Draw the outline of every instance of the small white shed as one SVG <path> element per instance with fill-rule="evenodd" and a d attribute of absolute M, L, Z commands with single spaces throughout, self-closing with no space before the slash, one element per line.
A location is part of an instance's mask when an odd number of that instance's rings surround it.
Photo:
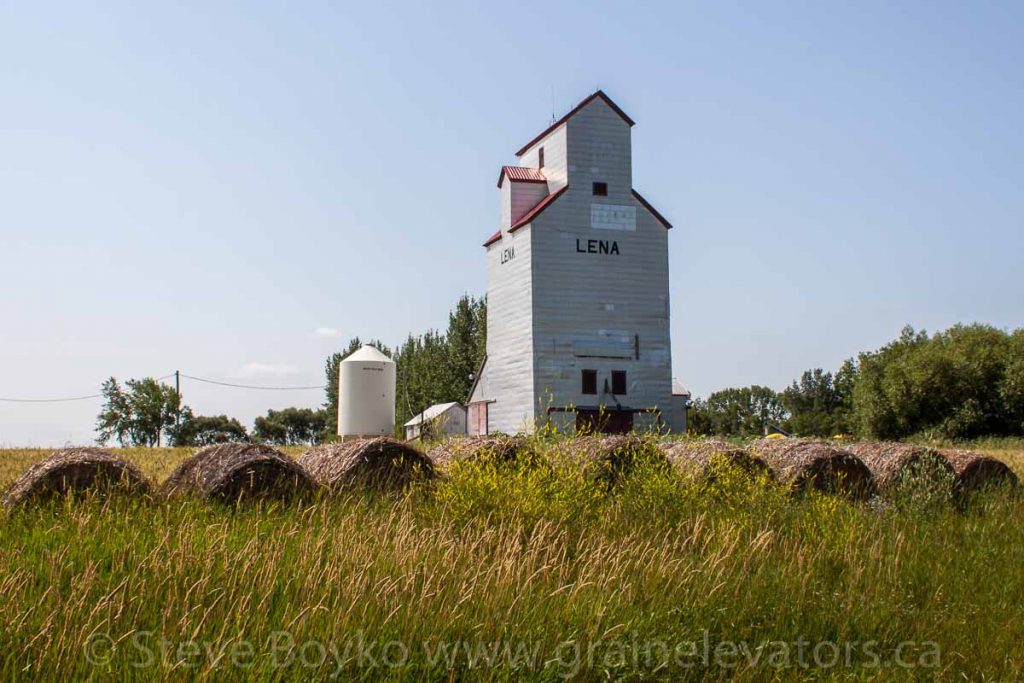
<path fill-rule="evenodd" d="M 681 434 L 686 432 L 687 426 L 687 411 L 691 396 L 690 392 L 686 389 L 678 379 L 673 378 L 672 384 L 671 420 L 670 427 L 672 432 Z"/>
<path fill-rule="evenodd" d="M 451 435 L 466 435 L 466 408 L 458 402 L 450 402 L 431 406 L 404 424 L 405 438 L 410 439 L 432 436 Z"/>

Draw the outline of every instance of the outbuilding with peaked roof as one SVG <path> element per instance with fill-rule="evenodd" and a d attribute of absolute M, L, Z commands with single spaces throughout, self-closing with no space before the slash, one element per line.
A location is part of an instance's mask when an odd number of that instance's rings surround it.
<path fill-rule="evenodd" d="M 430 436 L 459 435 L 466 435 L 466 408 L 458 402 L 449 402 L 431 406 L 405 423 L 404 428 L 406 440 Z"/>

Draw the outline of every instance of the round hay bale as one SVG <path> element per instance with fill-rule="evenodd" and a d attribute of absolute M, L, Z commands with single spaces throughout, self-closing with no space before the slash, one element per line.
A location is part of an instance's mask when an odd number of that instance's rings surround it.
<path fill-rule="evenodd" d="M 360 439 L 318 446 L 307 451 L 300 457 L 299 462 L 319 484 L 335 489 L 357 486 L 375 488 L 401 488 L 414 481 L 435 478 L 435 467 L 431 458 L 412 446 L 389 437 L 378 437 L 369 439 Z"/>
<path fill-rule="evenodd" d="M 569 456 L 581 463 L 587 476 L 609 488 L 615 487 L 638 468 L 643 466 L 668 469 L 670 464 L 664 452 L 652 441 L 635 435 L 593 435 L 577 437 L 568 442 L 567 448 Z"/>
<path fill-rule="evenodd" d="M 104 449 L 91 447 L 78 447 L 55 451 L 50 457 L 30 467 L 10 488 L 4 498 L 4 504 L 8 506 L 31 502 L 39 502 L 74 493 L 89 491 L 103 496 L 118 492 L 145 495 L 151 493 L 151 485 L 138 467 Z"/>
<path fill-rule="evenodd" d="M 893 494 L 903 485 L 951 492 L 955 476 L 952 466 L 938 451 L 925 446 L 894 442 L 862 442 L 849 445 L 845 449 L 861 460 L 871 472 L 879 492 L 885 494 Z"/>
<path fill-rule="evenodd" d="M 961 450 L 950 449 L 939 451 L 949 462 L 956 476 L 954 491 L 961 496 L 976 492 L 987 488 L 999 486 L 1019 487 L 1020 483 L 1016 474 L 1003 462 L 995 458 L 976 452 Z"/>
<path fill-rule="evenodd" d="M 519 462 L 534 455 L 527 439 L 523 437 L 501 435 L 497 436 L 485 436 L 451 437 L 437 444 L 427 451 L 427 454 L 434 463 L 440 466 L 446 466 L 458 461 L 485 461 L 504 464 Z"/>
<path fill-rule="evenodd" d="M 658 445 L 672 464 L 685 472 L 703 479 L 714 479 L 717 466 L 724 464 L 736 468 L 752 477 L 757 477 L 762 475 L 773 476 L 770 468 L 762 457 L 752 454 L 745 448 L 720 440 L 686 440 L 661 442 Z"/>
<path fill-rule="evenodd" d="M 749 448 L 751 452 L 764 458 L 778 480 L 789 487 L 794 493 L 812 490 L 843 495 L 858 500 L 868 498 L 876 492 L 871 471 L 859 458 L 828 443 L 811 440 L 782 438 L 778 439 L 761 439 L 752 443 Z"/>
<path fill-rule="evenodd" d="M 285 500 L 311 494 L 316 488 L 315 482 L 295 461 L 272 447 L 261 444 L 231 443 L 206 446 L 178 465 L 165 482 L 162 489 L 166 495 L 195 495 L 207 499 L 231 502 L 252 498 Z"/>

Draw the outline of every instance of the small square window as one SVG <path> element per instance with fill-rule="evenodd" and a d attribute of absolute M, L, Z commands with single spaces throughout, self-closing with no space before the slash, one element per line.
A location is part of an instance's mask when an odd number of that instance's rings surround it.
<path fill-rule="evenodd" d="M 627 395 L 627 375 L 625 371 L 612 371 L 612 394 L 617 395 Z"/>
<path fill-rule="evenodd" d="M 538 154 L 538 168 L 543 168 L 545 163 L 544 151 L 544 147 L 540 147 Z"/>
<path fill-rule="evenodd" d="M 596 370 L 589 369 L 585 369 L 581 371 L 582 384 L 581 393 L 587 395 L 597 395 L 597 374 Z"/>
<path fill-rule="evenodd" d="M 607 183 L 603 182 L 593 182 L 593 196 L 607 196 L 608 192 Z"/>

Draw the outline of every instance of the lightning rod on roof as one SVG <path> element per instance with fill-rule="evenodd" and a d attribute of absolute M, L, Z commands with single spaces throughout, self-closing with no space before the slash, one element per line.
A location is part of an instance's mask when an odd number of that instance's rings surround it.
<path fill-rule="evenodd" d="M 555 123 L 556 119 L 555 96 L 554 86 L 551 84 L 551 124 Z"/>

